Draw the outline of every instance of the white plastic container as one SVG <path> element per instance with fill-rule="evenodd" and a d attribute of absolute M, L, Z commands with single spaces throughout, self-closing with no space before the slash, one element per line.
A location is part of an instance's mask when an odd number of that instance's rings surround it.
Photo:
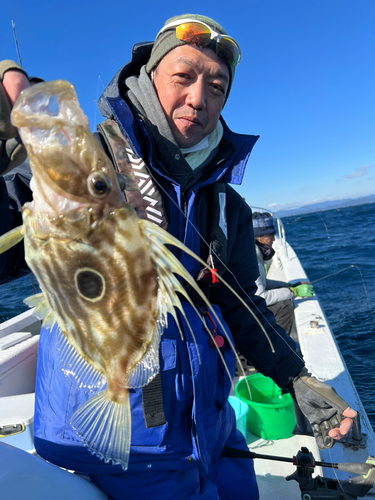
<path fill-rule="evenodd" d="M 35 381 L 39 334 L 0 351 L 0 398 L 8 396 L 31 393 L 35 392 Z M 0 408 L 0 416 L 1 414 L 1 406 Z M 6 340 L 6 337 L 1 340 Z"/>
<path fill-rule="evenodd" d="M 0 398 L 0 443 L 6 443 L 31 453 L 35 453 L 33 427 L 34 415 L 35 393 Z"/>

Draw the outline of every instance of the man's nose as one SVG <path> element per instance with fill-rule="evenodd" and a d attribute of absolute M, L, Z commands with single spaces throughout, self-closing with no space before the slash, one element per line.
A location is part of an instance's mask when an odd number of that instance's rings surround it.
<path fill-rule="evenodd" d="M 190 105 L 196 109 L 203 109 L 206 105 L 206 92 L 203 83 L 199 81 L 196 81 L 189 86 L 188 91 L 186 98 L 186 104 Z"/>

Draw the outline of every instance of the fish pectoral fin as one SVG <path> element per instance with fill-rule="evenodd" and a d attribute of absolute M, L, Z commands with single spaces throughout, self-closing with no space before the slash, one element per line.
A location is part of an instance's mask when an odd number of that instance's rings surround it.
<path fill-rule="evenodd" d="M 96 394 L 88 400 L 73 413 L 70 420 L 72 427 L 92 453 L 98 456 L 107 463 L 111 461 L 115 464 L 120 464 L 125 471 L 128 467 L 130 450 L 131 430 L 131 418 L 129 396 L 128 390 L 124 390 L 122 403 L 117 403 L 110 400 L 107 391 L 103 391 Z"/>
<path fill-rule="evenodd" d="M 6 251 L 14 246 L 21 241 L 24 237 L 24 226 L 23 225 L 17 227 L 1 236 L 0 239 L 0 254 L 4 253 Z"/>
<path fill-rule="evenodd" d="M 33 307 L 37 307 L 47 300 L 45 298 L 45 297 L 43 293 L 39 293 L 25 298 L 23 302 L 31 308 Z"/>
<path fill-rule="evenodd" d="M 143 387 L 152 381 L 158 373 L 160 368 L 159 359 L 159 345 L 163 327 L 159 320 L 156 324 L 152 340 L 141 360 L 135 365 L 130 374 L 131 375 L 126 376 L 126 382 L 123 387 L 134 388 Z"/>
<path fill-rule="evenodd" d="M 56 339 L 56 347 L 60 354 L 60 359 L 63 371 L 68 380 L 76 384 L 80 388 L 87 391 L 93 391 L 101 389 L 105 383 L 106 380 L 104 375 L 87 362 L 85 360 L 77 351 L 62 332 L 60 329 Z"/>
<path fill-rule="evenodd" d="M 35 306 L 35 310 L 33 313 L 34 316 L 43 321 L 43 327 L 48 328 L 46 329 L 51 329 L 53 325 L 56 321 L 56 317 L 43 293 L 39 293 L 29 297 L 25 298 L 23 302 L 31 308 Z"/>

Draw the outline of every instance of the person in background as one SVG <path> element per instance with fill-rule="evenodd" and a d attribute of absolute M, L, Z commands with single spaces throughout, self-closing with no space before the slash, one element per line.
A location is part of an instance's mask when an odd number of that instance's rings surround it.
<path fill-rule="evenodd" d="M 283 281 L 271 280 L 267 278 L 267 273 L 276 250 L 272 248 L 276 232 L 272 215 L 267 212 L 253 212 L 253 226 L 256 252 L 258 261 L 259 273 L 260 275 L 256 282 L 257 288 L 256 294 L 264 298 L 267 306 L 273 313 L 275 317 L 276 323 L 284 329 L 288 335 L 290 335 L 294 319 L 294 297 L 312 297 L 314 294 L 313 287 L 307 282 L 300 282 L 293 285 Z"/>
<path fill-rule="evenodd" d="M 247 159 L 258 137 L 233 133 L 220 115 L 230 93 L 241 52 L 238 44 L 214 19 L 194 14 L 184 14 L 167 20 L 157 35 L 154 43 L 144 42 L 133 46 L 132 60 L 118 70 L 98 103 L 105 120 L 98 127 L 98 138 L 116 168 L 127 180 L 132 178 L 132 161 L 148 181 L 144 193 L 134 180 L 125 190 L 126 198 L 136 209 L 139 216 L 146 218 L 151 206 L 154 221 L 180 240 L 207 262 L 242 296 L 268 334 L 274 349 L 273 353 L 260 325 L 234 295 L 215 280 L 215 274 L 203 267 L 183 252 L 176 253 L 177 258 L 198 281 L 217 311 L 224 319 L 239 351 L 263 374 L 270 377 L 303 404 L 304 413 L 310 418 L 319 447 L 329 447 L 342 436 L 339 429 L 342 418 L 350 421 L 356 414 L 331 388 L 313 378 L 308 372 L 294 342 L 275 322 L 263 299 L 256 295 L 256 280 L 259 274 L 254 245 L 251 210 L 229 183 L 241 184 Z M 144 392 L 139 387 L 130 392 L 132 430 L 129 466 L 125 472 L 118 464 L 104 462 L 89 452 L 70 424 L 70 415 L 89 397 L 80 387 L 70 384 L 63 373 L 55 341 L 58 330 L 42 328 L 39 345 L 34 428 L 36 450 L 40 456 L 59 466 L 88 475 L 112 499 L 134 498 L 160 500 L 226 500 L 230 498 L 257 500 L 258 492 L 252 461 L 221 456 L 225 448 L 248 450 L 244 438 L 236 429 L 235 415 L 228 401 L 232 381 L 226 375 L 220 358 L 199 318 L 186 302 L 184 310 L 194 332 L 200 356 L 185 324 L 181 322 L 184 342 L 174 321 L 169 321 L 160 343 L 160 374 L 157 387 Z M 6 99 L 0 127 L 2 172 L 9 172 L 16 164 L 6 141 L 18 138 L 9 121 L 9 111 L 19 92 L 29 84 L 25 71 L 13 62 L 6 61 L 0 68 L 0 80 L 3 85 L 2 102 Z M 0 235 L 20 221 L 20 207 L 11 180 L 0 178 Z M 16 278 L 25 267 L 21 252 L 14 247 L 0 258 L 0 279 Z M 234 374 L 234 354 L 225 340 L 219 351 Z M 157 399 L 158 410 L 149 415 L 150 398 L 155 392 L 163 397 Z"/>

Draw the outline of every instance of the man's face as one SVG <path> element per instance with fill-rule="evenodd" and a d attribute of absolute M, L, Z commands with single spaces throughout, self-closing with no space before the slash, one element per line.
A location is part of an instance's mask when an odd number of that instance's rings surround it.
<path fill-rule="evenodd" d="M 273 243 L 275 240 L 275 235 L 273 234 L 268 234 L 257 238 L 261 243 L 269 246 L 272 247 Z"/>
<path fill-rule="evenodd" d="M 188 148 L 194 146 L 215 129 L 223 107 L 229 83 L 229 71 L 225 63 L 210 49 L 202 49 L 187 45 L 176 47 L 162 59 L 154 73 L 153 83 L 161 105 L 178 146 L 182 148 Z"/>

